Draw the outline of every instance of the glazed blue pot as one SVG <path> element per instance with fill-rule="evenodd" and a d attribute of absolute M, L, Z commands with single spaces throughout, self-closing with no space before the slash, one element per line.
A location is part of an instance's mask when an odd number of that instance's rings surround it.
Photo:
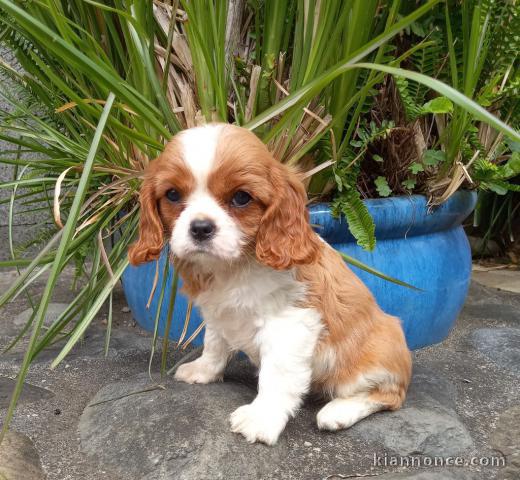
<path fill-rule="evenodd" d="M 377 243 L 375 250 L 368 252 L 359 247 L 350 233 L 344 218 L 334 218 L 327 203 L 311 205 L 310 210 L 311 222 L 320 236 L 338 250 L 347 254 L 385 274 L 413 285 L 421 290 L 413 290 L 382 279 L 355 267 L 350 267 L 365 283 L 372 292 L 383 310 L 401 319 L 409 347 L 415 349 L 440 342 L 447 336 L 463 305 L 467 294 L 471 272 L 471 250 L 462 223 L 475 207 L 477 193 L 461 191 L 454 195 L 445 203 L 429 213 L 425 197 L 418 195 L 367 200 L 366 204 L 375 222 Z M 138 267 L 128 266 L 122 277 L 124 291 L 135 320 L 146 330 L 153 330 L 159 295 L 155 294 L 149 309 L 146 308 L 156 270 L 156 262 L 151 262 Z M 177 341 L 183 328 L 188 300 L 181 294 L 177 294 L 169 337 Z M 202 320 L 194 307 L 185 339 L 190 337 Z M 160 314 L 159 334 L 164 334 L 169 300 L 166 294 Z M 162 282 L 162 273 L 167 254 L 164 250 L 159 261 L 158 291 Z M 166 292 L 170 292 L 173 274 L 170 268 Z M 199 334 L 194 341 L 195 346 L 202 344 L 203 335 Z"/>

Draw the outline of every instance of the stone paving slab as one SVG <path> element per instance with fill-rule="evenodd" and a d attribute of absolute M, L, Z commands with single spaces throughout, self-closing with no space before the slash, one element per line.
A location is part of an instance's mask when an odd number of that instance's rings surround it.
<path fill-rule="evenodd" d="M 51 398 L 54 394 L 52 392 L 46 389 L 28 384 L 25 384 L 20 397 L 19 402 L 20 404 L 25 403 L 34 402 Z M 16 384 L 16 380 L 4 376 L 0 376 L 0 408 L 4 408 L 8 407 L 11 396 Z"/>
<path fill-rule="evenodd" d="M 494 448 L 502 454 L 506 459 L 507 466 L 500 472 L 500 478 L 504 480 L 518 480 L 520 477 L 520 405 L 516 405 L 502 413 L 499 418 L 495 429 L 491 437 L 491 442 Z"/>
<path fill-rule="evenodd" d="M 503 269 L 489 269 L 474 267 L 472 275 L 473 280 L 485 286 L 516 293 L 520 293 L 520 269 L 515 270 Z"/>
<path fill-rule="evenodd" d="M 514 375 L 520 376 L 520 323 L 518 328 L 483 328 L 473 331 L 471 337 L 471 341 L 477 350 L 488 357 L 492 361 L 509 372 Z"/>
<path fill-rule="evenodd" d="M 442 472 L 438 471 L 427 471 L 412 473 L 392 474 L 377 476 L 378 480 L 471 480 L 476 478 L 473 474 L 457 470 L 454 471 L 444 470 Z M 329 479 L 332 480 L 334 476 Z"/>
<path fill-rule="evenodd" d="M 12 430 L 6 436 L 0 447 L 0 479 L 13 480 L 44 480 L 45 475 L 41 467 L 39 456 L 37 451 L 29 437 Z"/>
<path fill-rule="evenodd" d="M 46 353 L 31 368 L 26 384 L 53 393 L 47 396 L 37 389 L 32 400 L 20 403 L 11 430 L 24 436 L 35 447 L 27 460 L 38 458 L 47 480 L 154 480 L 164 478 L 252 478 L 279 479 L 379 478 L 383 480 L 520 479 L 518 410 L 520 406 L 520 380 L 515 348 L 484 347 L 495 337 L 503 343 L 514 336 L 499 332 L 520 328 L 520 296 L 473 283 L 467 303 L 450 337 L 440 344 L 414 352 L 414 375 L 407 402 L 401 411 L 376 414 L 346 431 L 326 434 L 317 430 L 314 417 L 320 405 L 309 401 L 289 424 L 277 446 L 249 445 L 241 437 L 228 432 L 227 417 L 235 407 L 254 398 L 256 382 L 254 370 L 243 360 L 234 362 L 228 369 L 224 383 L 206 386 L 188 386 L 154 375 L 153 383 L 147 376 L 149 335 L 138 329 L 124 308 L 126 304 L 120 290 L 114 294 L 114 351 L 105 359 L 100 346 L 104 343 L 105 313 L 101 312 L 93 324 L 81 347 L 55 370 L 49 370 L 49 362 L 57 352 Z M 460 455 L 463 460 L 498 458 L 507 462 L 506 467 L 475 465 L 456 468 L 378 464 L 376 458 L 429 458 L 433 455 Z M 13 339 L 22 314 L 29 306 L 21 296 L 1 312 L 0 348 Z M 23 345 L 0 357 L 0 377 L 14 378 L 20 362 Z M 53 300 L 56 304 L 69 302 L 73 295 L 68 289 L 71 278 L 63 278 Z M 93 406 L 88 405 L 134 392 L 160 380 L 166 388 L 127 396 Z M 13 280 L 8 275 L 0 274 L 0 288 Z M 171 352 L 168 360 L 169 366 L 178 361 L 179 354 Z M 0 422 L 6 411 L 5 402 L 0 407 Z M 151 364 L 155 372 L 159 366 L 157 358 Z M 35 282 L 35 290 L 43 288 L 43 283 Z"/>

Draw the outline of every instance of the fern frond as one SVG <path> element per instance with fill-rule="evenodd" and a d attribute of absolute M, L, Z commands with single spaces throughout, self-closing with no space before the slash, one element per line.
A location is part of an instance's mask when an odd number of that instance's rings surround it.
<path fill-rule="evenodd" d="M 406 115 L 406 120 L 409 122 L 413 122 L 420 114 L 421 109 L 421 105 L 417 101 L 416 91 L 414 95 L 410 89 L 410 82 L 402 77 L 395 77 L 394 79 L 396 87 L 399 93 L 400 100 Z"/>
<path fill-rule="evenodd" d="M 366 206 L 361 199 L 358 190 L 351 188 L 344 192 L 341 196 L 335 199 L 332 204 L 332 211 L 335 216 L 344 215 L 347 221 L 349 230 L 356 240 L 358 245 L 366 250 L 371 251 L 375 248 L 376 243 L 375 234 L 375 225 L 371 216 Z"/>

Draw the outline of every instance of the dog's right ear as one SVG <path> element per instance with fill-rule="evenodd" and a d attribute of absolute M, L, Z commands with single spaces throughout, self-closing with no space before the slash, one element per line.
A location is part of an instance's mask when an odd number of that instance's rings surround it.
<path fill-rule="evenodd" d="M 259 262 L 277 270 L 283 270 L 298 265 L 314 263 L 317 259 L 322 247 L 321 241 L 313 231 L 309 221 L 309 214 L 306 208 L 307 195 L 304 186 L 294 173 L 281 164 L 271 169 L 271 179 L 274 189 L 272 204 L 268 207 L 260 223 L 256 240 L 256 256 Z"/>
<path fill-rule="evenodd" d="M 128 255 L 131 265 L 137 265 L 159 258 L 161 252 L 164 245 L 164 228 L 159 215 L 155 195 L 155 188 L 152 178 L 146 176 L 140 190 L 140 211 L 139 238 L 134 244 L 130 246 Z"/>

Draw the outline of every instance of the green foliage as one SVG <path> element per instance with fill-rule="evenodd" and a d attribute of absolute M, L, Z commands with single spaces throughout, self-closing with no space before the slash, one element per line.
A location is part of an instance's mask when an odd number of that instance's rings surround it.
<path fill-rule="evenodd" d="M 446 156 L 444 152 L 440 150 L 425 150 L 423 154 L 422 160 L 425 165 L 431 167 L 436 167 L 446 161 Z"/>
<path fill-rule="evenodd" d="M 359 245 L 366 250 L 374 250 L 376 241 L 375 236 L 375 227 L 371 217 L 365 205 L 362 201 L 359 192 L 356 187 L 357 180 L 362 160 L 368 149 L 373 143 L 388 136 L 394 126 L 392 121 L 383 121 L 379 127 L 374 122 L 358 127 L 357 139 L 351 141 L 352 148 L 347 151 L 334 170 L 334 177 L 338 191 L 338 194 L 332 205 L 333 214 L 337 216 L 343 214 L 347 221 L 349 229 Z M 386 186 L 389 190 L 388 183 Z"/>
<path fill-rule="evenodd" d="M 520 127 L 520 74 L 519 63 L 520 41 L 520 5 L 516 2 L 502 2 L 498 0 L 471 0 L 463 2 L 448 0 L 444 5 L 440 5 L 411 25 L 410 35 L 425 42 L 425 47 L 414 53 L 408 61 L 414 70 L 446 81 L 482 106 L 508 121 L 514 131 Z M 418 150 L 426 150 L 407 166 L 412 174 L 419 174 L 413 187 L 430 193 L 435 204 L 437 196 L 441 201 L 446 198 L 442 189 L 429 192 L 429 185 L 446 185 L 446 191 L 453 191 L 450 180 L 452 175 L 462 173 L 455 166 L 458 161 L 465 165 L 475 185 L 479 185 L 484 189 L 492 188 L 503 194 L 507 189 L 508 180 L 496 178 L 492 181 L 488 177 L 494 170 L 486 162 L 501 165 L 511 156 L 507 138 L 489 129 L 475 116 L 468 115 L 468 110 L 444 95 L 432 97 L 432 92 L 412 80 L 395 76 L 395 85 L 407 123 L 399 126 L 420 129 L 427 145 L 418 144 Z M 406 186 L 412 186 L 412 182 L 407 182 Z"/>
<path fill-rule="evenodd" d="M 480 158 L 475 163 L 473 171 L 473 176 L 479 183 L 482 189 L 488 189 L 500 195 L 504 195 L 509 191 L 520 191 L 520 186 L 516 184 L 506 181 L 520 175 L 520 152 L 513 152 L 509 160 L 502 165 L 498 165 L 488 160 Z"/>
<path fill-rule="evenodd" d="M 415 188 L 416 184 L 416 179 L 414 178 L 408 178 L 402 182 L 402 184 L 407 190 L 411 191 Z"/>
<path fill-rule="evenodd" d="M 510 179 L 520 174 L 520 152 L 517 151 L 512 153 L 510 158 L 504 165 L 500 167 L 503 180 L 504 179 Z"/>
<path fill-rule="evenodd" d="M 391 120 L 384 120 L 379 127 L 376 123 L 372 121 L 368 124 L 359 127 L 357 131 L 357 139 L 350 142 L 350 145 L 358 149 L 358 156 L 365 153 L 369 146 L 375 142 L 375 141 L 387 138 L 395 125 Z"/>
<path fill-rule="evenodd" d="M 229 74 L 232 70 L 227 67 L 225 44 L 226 36 L 227 2 L 215 2 L 211 0 L 198 0 L 194 2 L 187 0 L 180 0 L 189 20 L 186 24 L 186 31 L 196 79 L 198 96 L 202 113 L 208 122 L 215 120 L 226 121 L 228 117 L 227 108 L 229 78 Z"/>
<path fill-rule="evenodd" d="M 420 106 L 417 102 L 417 96 L 412 92 L 411 92 L 409 87 L 410 83 L 405 78 L 401 77 L 395 77 L 395 83 L 397 88 L 399 92 L 400 98 L 407 120 L 411 122 L 417 119 L 421 114 L 421 110 Z"/>
<path fill-rule="evenodd" d="M 443 47 L 444 39 L 444 33 L 441 24 L 442 17 L 438 13 L 439 7 L 433 9 L 426 15 L 422 17 L 412 24 L 410 33 L 420 42 L 425 46 L 414 51 L 407 62 L 412 70 L 416 71 L 435 78 L 442 77 L 442 68 L 445 51 Z M 412 122 L 421 115 L 421 106 L 427 101 L 427 97 L 431 92 L 427 86 L 413 80 L 409 80 L 399 77 L 395 77 L 396 86 L 399 92 L 408 121 Z"/>
<path fill-rule="evenodd" d="M 430 114 L 444 114 L 451 113 L 454 107 L 452 101 L 444 97 L 436 97 L 436 98 L 428 102 L 423 105 L 420 111 L 421 115 Z"/>
<path fill-rule="evenodd" d="M 378 176 L 375 181 L 375 186 L 376 184 L 378 194 L 382 197 L 387 197 L 391 195 L 392 191 L 388 184 L 388 182 L 385 177 L 381 176 Z"/>
<path fill-rule="evenodd" d="M 424 168 L 422 164 L 420 163 L 414 162 L 409 166 L 409 170 L 414 174 L 416 174 L 424 171 Z"/>
<path fill-rule="evenodd" d="M 446 35 L 450 57 L 451 81 L 455 87 L 459 87 L 469 97 L 476 98 L 479 103 L 489 108 L 499 108 L 507 103 L 507 92 L 509 88 L 515 89 L 519 74 L 518 65 L 519 44 L 518 33 L 520 7 L 514 2 L 502 2 L 498 0 L 468 0 L 459 7 L 450 3 L 446 4 L 446 23 L 449 35 Z M 459 153 L 471 158 L 472 154 L 464 155 L 464 150 L 471 140 L 467 135 L 477 123 L 459 108 L 455 108 L 453 115 L 449 120 L 442 138 L 449 162 L 453 162 Z M 505 116 L 511 116 L 511 112 L 504 111 Z M 512 125 L 519 125 L 513 120 Z M 518 104 L 518 96 L 514 103 Z"/>
<path fill-rule="evenodd" d="M 400 99 L 408 121 L 412 122 L 423 116 L 431 114 L 447 114 L 452 112 L 454 107 L 451 100 L 443 96 L 437 97 L 423 104 L 418 103 L 416 94 L 410 89 L 411 82 L 409 82 L 405 79 L 400 77 L 396 77 L 396 85 L 400 95 Z"/>
<path fill-rule="evenodd" d="M 375 225 L 371 216 L 360 197 L 359 192 L 352 187 L 347 190 L 343 191 L 341 196 L 339 196 L 333 201 L 331 206 L 333 214 L 338 217 L 343 213 L 348 223 L 348 228 L 356 240 L 358 245 L 367 250 L 372 251 L 375 247 L 376 243 L 375 236 Z"/>
<path fill-rule="evenodd" d="M 510 191 L 503 195 L 498 195 L 490 190 L 480 190 L 474 216 L 474 220 L 473 224 L 478 234 L 482 237 L 482 245 L 479 253 L 486 254 L 489 240 L 495 240 L 502 249 L 506 250 L 509 245 L 514 244 L 515 240 L 515 233 L 514 228 L 520 218 L 520 193 L 516 192 Z"/>

